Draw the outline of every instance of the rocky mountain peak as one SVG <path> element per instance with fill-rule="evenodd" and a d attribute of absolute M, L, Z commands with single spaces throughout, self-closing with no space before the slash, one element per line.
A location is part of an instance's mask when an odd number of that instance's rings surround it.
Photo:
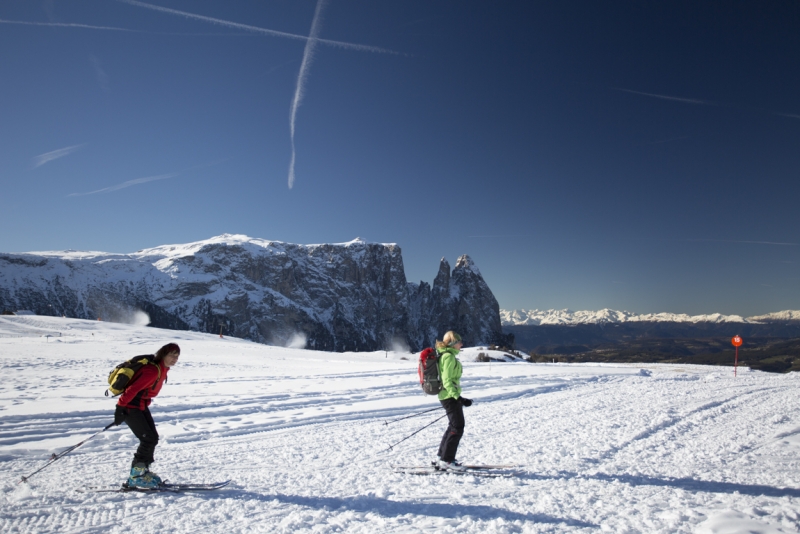
<path fill-rule="evenodd" d="M 472 259 L 467 255 L 461 255 L 457 260 L 456 264 L 455 269 L 466 269 L 471 271 L 476 275 L 480 276 L 480 272 Z"/>

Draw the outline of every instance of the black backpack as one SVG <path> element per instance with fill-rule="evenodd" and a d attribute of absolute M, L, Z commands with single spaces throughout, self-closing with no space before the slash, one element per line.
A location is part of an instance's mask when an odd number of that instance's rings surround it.
<path fill-rule="evenodd" d="M 437 395 L 443 388 L 439 365 L 440 356 L 436 350 L 432 348 L 426 348 L 421 353 L 419 358 L 418 371 L 420 383 L 424 392 L 431 395 Z"/>

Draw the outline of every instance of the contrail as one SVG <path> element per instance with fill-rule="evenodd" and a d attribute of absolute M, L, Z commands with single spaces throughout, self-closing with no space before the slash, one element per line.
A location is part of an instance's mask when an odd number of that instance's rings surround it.
<path fill-rule="evenodd" d="M 177 10 L 145 3 L 137 0 L 116 0 L 119 2 L 135 6 L 202 21 L 220 25 L 273 36 L 305 41 L 308 42 L 309 36 L 300 35 L 253 26 Z M 363 45 L 324 39 L 316 39 L 318 42 L 332 46 L 347 49 L 379 53 L 398 54 L 397 52 L 373 46 Z"/>
<path fill-rule="evenodd" d="M 321 13 L 324 6 L 324 0 L 318 0 L 309 36 L 307 40 L 301 65 L 297 80 L 296 88 L 290 111 L 290 122 L 291 158 L 288 176 L 288 187 L 292 189 L 295 178 L 295 159 L 296 155 L 294 138 L 295 132 L 296 113 L 302 99 L 304 86 L 310 65 L 313 58 L 313 53 L 321 25 Z"/>
<path fill-rule="evenodd" d="M 114 191 L 132 186 L 149 182 L 168 179 L 196 169 L 210 167 L 227 161 L 231 158 L 223 158 L 223 159 L 212 161 L 208 163 L 199 164 L 179 171 L 165 174 L 146 177 L 131 180 L 112 186 L 84 193 L 74 193 L 67 195 L 68 197 L 89 195 L 94 194 Z"/>
<path fill-rule="evenodd" d="M 637 91 L 621 88 L 611 88 L 618 91 L 619 91 L 646 96 L 668 100 L 681 102 L 702 105 L 712 105 L 716 106 L 720 104 L 712 102 L 695 99 L 684 98 L 665 95 L 655 94 Z"/>
<path fill-rule="evenodd" d="M 682 239 L 676 238 L 672 239 L 664 238 L 665 239 L 657 238 L 653 239 L 647 238 L 631 238 L 632 240 L 639 241 L 654 241 L 674 243 L 719 243 L 742 244 L 767 245 L 774 246 L 800 246 L 800 243 L 792 242 L 781 242 L 770 241 L 748 240 L 725 239 L 703 238 Z"/>
<path fill-rule="evenodd" d="M 5 24 L 30 25 L 35 26 L 64 27 L 82 28 L 87 29 L 105 30 L 120 31 L 138 33 L 151 33 L 145 31 L 115 27 L 97 26 L 83 24 L 67 23 L 51 23 L 37 22 L 17 21 L 0 19 L 0 23 Z"/>
<path fill-rule="evenodd" d="M 490 238 L 511 237 L 522 237 L 521 235 L 517 234 L 496 234 L 494 235 L 471 235 L 466 237 L 471 238 Z"/>
<path fill-rule="evenodd" d="M 96 75 L 99 83 L 103 91 L 108 91 L 109 87 L 109 78 L 107 74 L 104 70 L 99 60 L 95 55 L 91 54 L 90 56 L 90 60 L 95 70 Z"/>
<path fill-rule="evenodd" d="M 714 239 L 687 239 L 683 241 L 690 242 L 710 242 L 729 243 L 752 244 L 766 245 L 789 246 L 800 246 L 800 243 L 782 242 L 761 241 L 743 240 L 736 240 Z"/>
<path fill-rule="evenodd" d="M 611 89 L 624 92 L 657 98 L 667 100 L 699 105 L 719 106 L 750 111 L 756 111 L 791 118 L 800 119 L 800 115 L 775 112 L 771 112 L 763 109 L 731 105 L 710 101 L 670 96 L 643 92 L 621 88 L 612 87 Z"/>
<path fill-rule="evenodd" d="M 34 169 L 50 161 L 66 156 L 84 146 L 85 143 L 67 147 L 49 152 L 39 155 L 34 158 Z"/>
<path fill-rule="evenodd" d="M 252 32 L 238 34 L 226 33 L 188 33 L 160 32 L 116 27 L 98 26 L 84 24 L 70 23 L 52 23 L 38 22 L 20 21 L 0 19 L 0 24 L 10 24 L 34 26 L 75 28 L 110 31 L 119 31 L 133 33 L 138 33 L 152 35 L 181 36 L 193 37 L 198 36 L 243 36 L 241 35 L 253 36 Z"/>
<path fill-rule="evenodd" d="M 224 26 L 273 36 L 306 41 L 304 53 L 290 110 L 290 126 L 291 156 L 288 175 L 288 188 L 292 188 L 294 183 L 296 154 L 295 145 L 295 128 L 297 111 L 303 98 L 304 87 L 317 43 L 320 43 L 345 49 L 398 55 L 397 52 L 373 46 L 362 45 L 318 38 L 321 25 L 321 14 L 323 10 L 325 1 L 318 0 L 309 36 L 282 32 L 211 17 L 204 16 L 150 4 L 136 0 L 116 0 L 119 2 L 134 6 Z"/>
<path fill-rule="evenodd" d="M 136 185 L 153 181 L 168 179 L 179 175 L 182 172 L 175 172 L 171 173 L 135 179 L 124 182 L 123 183 L 97 190 L 84 193 L 74 193 L 67 195 L 68 197 L 81 196 L 114 191 Z"/>

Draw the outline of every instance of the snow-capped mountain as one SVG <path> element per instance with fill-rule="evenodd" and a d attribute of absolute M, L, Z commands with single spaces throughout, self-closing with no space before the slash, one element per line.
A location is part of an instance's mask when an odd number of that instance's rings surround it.
<path fill-rule="evenodd" d="M 746 319 L 751 322 L 777 322 L 800 321 L 800 311 L 790 310 L 784 310 L 786 311 L 775 312 L 763 315 L 750 317 Z"/>
<path fill-rule="evenodd" d="M 800 321 L 800 311 L 785 311 L 745 318 L 738 315 L 723 315 L 718 313 L 703 315 L 690 316 L 686 314 L 663 313 L 649 314 L 635 314 L 630 312 L 607 309 L 596 311 L 546 310 L 500 310 L 502 326 L 534 325 L 568 325 L 647 322 L 674 323 L 749 323 L 758 324 L 766 322 L 793 321 Z"/>
<path fill-rule="evenodd" d="M 202 241 L 179 245 L 165 245 L 128 254 L 71 251 L 12 254 L 0 253 L 0 310 L 31 310 L 38 314 L 139 323 L 146 313 L 153 326 L 233 335 L 264 343 L 283 345 L 291 344 L 324 350 L 379 350 L 399 345 L 418 351 L 450 328 L 462 333 L 469 344 L 503 343 L 498 303 L 469 256 L 460 256 L 453 271 L 443 258 L 432 287 L 426 283 L 407 283 L 399 245 L 368 243 L 360 239 L 340 244 L 300 245 L 227 234 Z"/>

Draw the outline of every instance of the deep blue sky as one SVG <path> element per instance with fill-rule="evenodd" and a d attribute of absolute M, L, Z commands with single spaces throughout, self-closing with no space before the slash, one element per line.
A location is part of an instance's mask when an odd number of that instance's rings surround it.
<path fill-rule="evenodd" d="M 443 255 L 452 263 L 465 252 L 475 260 L 503 308 L 625 309 L 633 312 L 730 313 L 749 315 L 800 307 L 800 2 L 536 2 L 327 0 L 317 22 L 318 38 L 385 49 L 396 54 L 316 43 L 303 75 L 303 98 L 295 114 L 295 183 L 288 188 L 291 110 L 307 42 L 108 0 L 5 0 L 0 5 L 0 167 L 0 252 L 79 249 L 124 252 L 230 233 L 303 244 L 363 240 L 400 244 L 409 281 L 432 281 Z M 310 34 L 317 4 L 315 0 L 152 0 L 149 4 L 224 21 L 303 36 Z"/>

